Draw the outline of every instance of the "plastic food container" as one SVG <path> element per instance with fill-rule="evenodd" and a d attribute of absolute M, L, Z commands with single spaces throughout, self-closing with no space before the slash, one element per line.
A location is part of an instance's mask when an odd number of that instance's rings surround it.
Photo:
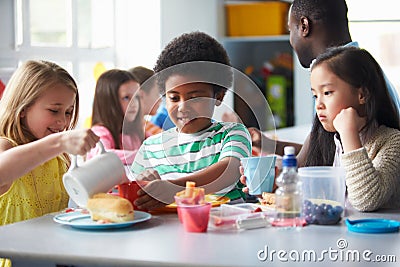
<path fill-rule="evenodd" d="M 223 204 L 219 207 L 211 209 L 210 218 L 209 224 L 211 228 L 218 229 L 251 229 L 255 228 L 266 227 L 270 225 L 272 219 L 275 211 L 264 207 L 260 205 L 248 203 L 244 203 L 242 204 L 231 205 L 227 204 Z"/>
<path fill-rule="evenodd" d="M 338 223 L 341 219 L 344 211 L 345 195 L 345 172 L 343 168 L 337 167 L 309 167 L 299 168 L 298 172 L 301 179 L 303 192 L 303 216 L 308 224 L 315 224 L 326 225 Z"/>
<path fill-rule="evenodd" d="M 187 232 L 206 232 L 208 227 L 209 217 L 210 213 L 211 203 L 204 203 L 206 204 L 194 205 L 178 205 L 177 210 L 178 208 L 178 215 L 180 220 L 184 227 Z"/>

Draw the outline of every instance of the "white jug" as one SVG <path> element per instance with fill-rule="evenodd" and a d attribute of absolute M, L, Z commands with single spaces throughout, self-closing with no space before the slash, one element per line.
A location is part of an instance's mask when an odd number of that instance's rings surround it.
<path fill-rule="evenodd" d="M 111 152 L 106 152 L 102 143 L 99 140 L 98 144 L 100 148 L 100 154 L 85 162 L 79 167 L 77 163 L 77 155 L 72 155 L 71 165 L 68 171 L 63 175 L 63 182 L 66 190 L 72 200 L 81 207 L 85 207 L 89 198 L 96 193 L 105 193 L 111 190 L 114 186 L 123 182 L 125 177 L 125 172 L 123 164 L 117 155 Z"/>

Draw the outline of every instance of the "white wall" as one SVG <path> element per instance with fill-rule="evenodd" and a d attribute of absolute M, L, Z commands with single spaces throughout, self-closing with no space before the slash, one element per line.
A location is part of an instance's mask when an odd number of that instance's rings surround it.
<path fill-rule="evenodd" d="M 127 69 L 136 66 L 141 65 L 146 67 L 152 69 L 161 50 L 161 45 L 160 36 L 161 32 L 160 25 L 160 0 L 147 0 L 143 1 L 121 0 L 116 0 L 116 55 L 117 53 L 116 64 L 117 67 Z"/>
<path fill-rule="evenodd" d="M 220 41 L 224 34 L 224 17 L 222 1 L 212 0 L 165 0 L 167 1 L 161 1 L 161 46 L 163 47 L 174 38 L 184 33 L 195 31 L 201 31 L 206 33 Z M 214 115 L 214 119 L 219 120 L 221 119 L 223 113 L 231 109 L 227 107 L 233 107 L 233 94 L 229 89 L 223 100 L 223 104 L 215 109 Z"/>
<path fill-rule="evenodd" d="M 348 13 L 350 32 L 353 40 L 359 42 L 360 47 L 367 49 L 374 57 L 381 66 L 390 81 L 395 87 L 400 96 L 400 51 L 397 46 L 400 40 L 400 20 L 399 11 L 396 7 L 398 6 L 398 0 L 380 0 L 378 8 L 376 1 L 354 0 L 346 0 L 349 9 Z"/>
<path fill-rule="evenodd" d="M 16 63 L 13 57 L 13 54 L 8 51 L 15 46 L 13 34 L 14 24 L 13 18 L 14 12 L 14 1 L 5 1 L 1 0 L 0 3 L 0 53 L 2 56 L 0 62 L 0 68 L 14 66 Z"/>
<path fill-rule="evenodd" d="M 183 33 L 187 32 L 196 31 L 196 30 L 205 32 L 213 37 L 218 39 L 222 34 L 220 27 L 220 5 L 219 1 L 213 0 L 166 0 L 161 1 L 161 44 L 163 48 L 169 41 Z"/>

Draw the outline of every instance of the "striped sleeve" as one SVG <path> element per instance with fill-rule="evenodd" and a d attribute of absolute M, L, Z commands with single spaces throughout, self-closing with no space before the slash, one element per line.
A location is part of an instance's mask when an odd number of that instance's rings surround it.
<path fill-rule="evenodd" d="M 238 158 L 247 157 L 251 156 L 251 140 L 250 135 L 247 129 L 243 124 L 235 123 L 224 124 L 224 137 L 222 141 L 222 146 L 221 150 L 220 159 L 227 157 L 233 157 Z"/>
<path fill-rule="evenodd" d="M 146 162 L 143 157 L 144 144 L 142 144 L 139 150 L 136 155 L 135 160 L 134 160 L 130 169 L 131 175 L 134 177 L 143 172 L 146 168 Z"/>
<path fill-rule="evenodd" d="M 204 169 L 216 163 L 223 158 L 228 157 L 242 158 L 251 155 L 251 142 L 250 135 L 247 129 L 244 125 L 236 123 L 215 123 L 205 131 L 193 134 L 182 134 L 172 129 L 153 136 L 145 140 L 137 154 L 134 162 L 131 168 L 131 172 L 135 176 L 148 169 L 155 169 L 160 175 L 162 179 L 175 179 Z"/>

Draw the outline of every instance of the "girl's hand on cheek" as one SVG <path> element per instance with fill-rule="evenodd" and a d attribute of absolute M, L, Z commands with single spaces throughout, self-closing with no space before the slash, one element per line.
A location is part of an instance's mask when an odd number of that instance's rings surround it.
<path fill-rule="evenodd" d="M 359 132 L 366 122 L 366 117 L 360 117 L 355 109 L 350 107 L 351 108 L 344 109 L 336 116 L 333 122 L 335 128 L 339 133 L 342 141 L 343 149 L 345 153 L 352 151 L 361 147 L 361 141 L 359 136 Z"/>
<path fill-rule="evenodd" d="M 359 132 L 365 124 L 366 122 L 366 118 L 364 117 L 360 117 L 355 109 L 351 107 L 345 109 L 343 109 L 338 113 L 333 121 L 333 125 L 336 130 L 341 136 L 349 133 L 353 133 L 354 134 Z"/>

